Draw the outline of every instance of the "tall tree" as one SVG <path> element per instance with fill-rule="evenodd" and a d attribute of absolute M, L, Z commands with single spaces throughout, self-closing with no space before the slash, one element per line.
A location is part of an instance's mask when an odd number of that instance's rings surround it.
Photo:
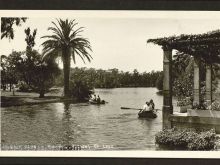
<path fill-rule="evenodd" d="M 31 31 L 29 27 L 28 28 L 24 30 L 24 31 L 26 35 L 25 42 L 26 40 L 27 45 L 26 49 L 27 53 L 26 51 L 27 54 L 32 50 L 35 45 L 35 39 L 37 31 L 37 30 L 36 28 L 33 32 L 33 34 L 31 34 Z"/>
<path fill-rule="evenodd" d="M 26 82 L 28 86 L 30 86 L 32 75 L 33 74 L 32 69 L 35 64 L 36 61 L 39 61 L 40 55 L 39 57 L 38 52 L 34 51 L 33 48 L 35 45 L 35 39 L 37 31 L 37 29 L 34 29 L 33 33 L 31 35 L 31 31 L 29 27 L 28 28 L 24 30 L 24 32 L 26 35 L 25 41 L 27 45 L 26 48 L 26 54 L 25 65 L 23 66 L 27 67 L 25 69 L 24 76 L 25 82 Z"/>
<path fill-rule="evenodd" d="M 56 76 L 59 76 L 60 72 L 60 70 L 57 63 L 55 63 L 55 60 L 51 59 L 43 60 L 41 57 L 42 57 L 41 54 L 39 59 L 39 60 L 35 62 L 36 64 L 34 65 L 32 70 L 34 74 L 33 75 L 31 80 L 32 85 L 32 89 L 40 94 L 39 98 L 43 98 L 45 93 L 47 93 L 52 86 L 54 85 L 54 81 Z"/>
<path fill-rule="evenodd" d="M 23 17 L 20 18 L 16 17 L 2 17 L 1 20 L 1 39 L 5 38 L 14 39 L 14 30 L 13 26 L 15 25 L 17 26 L 21 26 L 21 25 L 24 21 L 25 23 L 27 18 Z"/>
<path fill-rule="evenodd" d="M 70 20 L 66 19 L 66 20 L 59 19 L 58 18 L 57 23 L 53 22 L 51 23 L 55 26 L 53 27 L 49 27 L 48 30 L 51 30 L 53 34 L 44 36 L 41 38 L 47 38 L 47 40 L 46 41 L 42 43 L 43 47 L 43 53 L 45 58 L 56 58 L 60 55 L 63 62 L 64 78 L 64 97 L 69 97 L 69 88 L 70 66 L 71 56 L 75 64 L 76 60 L 75 55 L 78 55 L 83 61 L 85 63 L 84 57 L 85 58 L 89 61 L 89 63 L 92 58 L 88 51 L 92 51 L 91 48 L 89 40 L 78 35 L 83 31 L 83 27 L 81 27 L 75 30 L 74 28 L 79 23 L 75 23 L 75 20 Z"/>
<path fill-rule="evenodd" d="M 1 55 L 1 88 L 2 86 L 3 90 L 6 90 L 7 76 L 7 56 L 5 55 Z"/>
<path fill-rule="evenodd" d="M 1 71 L 2 85 L 4 90 L 6 86 L 6 84 L 9 84 L 10 86 L 10 90 L 11 92 L 12 85 L 17 83 L 19 79 L 20 75 L 17 68 L 20 67 L 19 65 L 21 58 L 20 59 L 21 53 L 22 52 L 17 52 L 13 51 L 10 55 L 6 56 L 2 55 L 1 58 Z"/>

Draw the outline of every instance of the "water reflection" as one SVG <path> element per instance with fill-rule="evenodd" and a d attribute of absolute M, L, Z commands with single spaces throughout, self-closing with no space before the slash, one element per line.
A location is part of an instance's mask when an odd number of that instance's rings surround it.
<path fill-rule="evenodd" d="M 95 92 L 99 94 L 101 98 L 109 102 L 108 104 L 97 106 L 98 105 L 80 104 L 72 104 L 68 102 L 60 103 L 53 103 L 38 105 L 2 108 L 2 125 L 3 143 L 6 144 L 25 145 L 23 144 L 44 145 L 50 144 L 54 145 L 58 144 L 63 146 L 84 145 L 91 145 L 98 144 L 100 147 L 106 144 L 114 146 L 113 150 L 139 149 L 156 149 L 148 146 L 154 146 L 154 137 L 155 133 L 162 129 L 161 112 L 158 114 L 158 118 L 154 119 L 138 119 L 138 111 L 132 110 L 123 110 L 119 107 L 129 107 L 140 108 L 145 101 L 153 98 L 157 109 L 162 107 L 162 97 L 156 94 L 157 89 L 151 88 L 120 88 L 118 89 L 97 89 Z"/>
<path fill-rule="evenodd" d="M 28 105 L 26 106 L 17 106 L 7 107 L 7 112 L 5 113 L 12 114 L 12 112 L 15 116 L 15 117 L 20 114 L 21 115 L 23 115 L 27 117 L 28 118 L 34 118 L 36 116 L 37 112 L 38 111 L 32 110 L 36 108 L 34 107 L 38 107 L 40 111 L 40 109 L 39 106 L 33 105 Z"/>
<path fill-rule="evenodd" d="M 63 119 L 69 121 L 71 117 L 70 108 L 70 104 L 71 103 L 67 102 L 62 103 L 64 104 L 64 114 Z"/>
<path fill-rule="evenodd" d="M 71 117 L 70 107 L 70 103 L 68 102 L 67 102 L 62 103 L 64 104 L 64 111 L 62 120 L 63 126 L 63 139 L 62 144 L 64 147 L 71 146 L 71 142 L 73 139 L 71 135 L 72 133 L 71 125 L 72 127 L 71 120 L 72 115 Z"/>

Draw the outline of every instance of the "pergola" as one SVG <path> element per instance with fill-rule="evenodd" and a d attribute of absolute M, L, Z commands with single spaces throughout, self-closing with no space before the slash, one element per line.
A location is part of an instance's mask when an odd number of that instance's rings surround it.
<path fill-rule="evenodd" d="M 177 50 L 186 54 L 193 56 L 194 60 L 194 75 L 193 104 L 201 104 L 200 89 L 200 64 L 202 59 L 206 65 L 206 93 L 205 98 L 207 102 L 212 102 L 212 63 L 220 63 L 220 30 L 210 32 L 196 35 L 184 35 L 167 37 L 154 39 L 150 39 L 146 42 L 156 44 L 162 46 L 163 52 L 163 71 L 164 75 L 163 88 L 164 99 L 163 100 L 163 128 L 171 128 L 171 124 L 169 120 L 168 120 L 170 115 L 173 114 L 172 95 L 172 50 Z"/>

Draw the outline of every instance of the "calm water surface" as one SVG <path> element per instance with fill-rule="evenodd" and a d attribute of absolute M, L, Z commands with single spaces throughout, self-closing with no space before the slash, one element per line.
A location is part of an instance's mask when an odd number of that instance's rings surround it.
<path fill-rule="evenodd" d="M 119 88 L 115 89 L 96 89 L 96 94 L 99 94 L 101 98 L 109 102 L 108 104 L 99 106 L 95 105 L 82 104 L 54 103 L 36 105 L 1 108 L 2 140 L 2 146 L 14 145 L 15 146 L 26 146 L 30 145 L 43 146 L 69 146 L 67 145 L 76 146 L 74 145 L 88 146 L 90 150 L 96 150 L 109 148 L 113 150 L 156 150 L 154 136 L 162 127 L 161 111 L 158 112 L 158 118 L 154 119 L 138 119 L 137 115 L 138 111 L 134 110 L 121 110 L 120 107 L 128 107 L 141 108 L 146 100 L 153 99 L 157 108 L 161 109 L 163 97 L 156 94 L 157 89 L 153 88 Z"/>

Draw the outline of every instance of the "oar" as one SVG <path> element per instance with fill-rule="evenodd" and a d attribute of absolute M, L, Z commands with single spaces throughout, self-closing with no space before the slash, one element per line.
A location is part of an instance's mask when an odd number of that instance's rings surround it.
<path fill-rule="evenodd" d="M 130 109 L 137 110 L 141 110 L 143 109 L 133 108 L 125 107 L 121 107 L 121 109 Z"/>
<path fill-rule="evenodd" d="M 125 107 L 121 107 L 121 109 L 126 109 L 139 110 L 143 110 L 141 109 L 135 108 Z M 157 111 L 161 109 L 153 109 Z"/>

